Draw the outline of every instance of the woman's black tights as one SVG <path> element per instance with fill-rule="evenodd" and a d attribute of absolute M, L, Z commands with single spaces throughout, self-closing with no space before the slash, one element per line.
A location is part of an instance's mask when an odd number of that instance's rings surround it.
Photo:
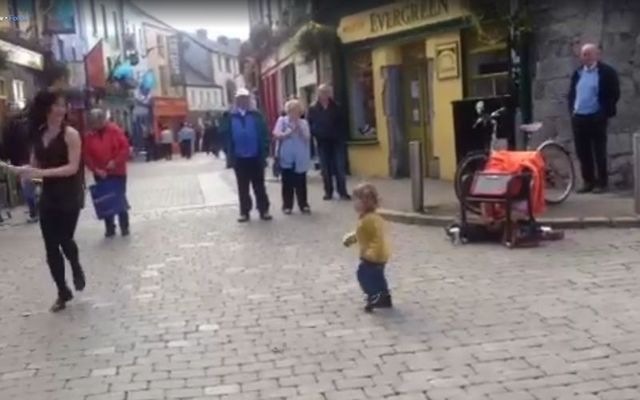
<path fill-rule="evenodd" d="M 74 240 L 74 236 L 79 217 L 80 210 L 67 211 L 55 210 L 41 210 L 40 225 L 45 245 L 47 261 L 52 276 L 57 288 L 59 298 L 71 298 L 71 291 L 66 283 L 65 276 L 65 267 L 64 256 L 69 262 L 73 273 L 74 281 L 80 279 L 84 280 L 84 276 L 79 259 L 79 250 Z"/>

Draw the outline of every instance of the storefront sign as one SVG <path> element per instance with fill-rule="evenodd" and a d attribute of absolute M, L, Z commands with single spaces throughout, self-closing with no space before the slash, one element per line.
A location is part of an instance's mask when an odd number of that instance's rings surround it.
<path fill-rule="evenodd" d="M 76 33 L 75 16 L 75 5 L 73 0 L 51 0 L 48 2 L 42 2 L 43 6 L 45 4 L 49 6 L 40 10 L 44 18 L 44 32 L 48 34 L 72 34 Z"/>
<path fill-rule="evenodd" d="M 2 40 L 0 40 L 0 50 L 6 52 L 8 61 L 18 65 L 39 70 L 43 70 L 44 60 L 42 55 L 38 53 L 18 46 Z"/>
<path fill-rule="evenodd" d="M 442 22 L 464 16 L 467 12 L 463 4 L 466 0 L 405 0 L 391 5 L 379 7 L 368 11 L 348 16 L 341 19 L 338 29 L 338 34 L 343 43 L 361 41 Z"/>
<path fill-rule="evenodd" d="M 170 76 L 171 84 L 174 86 L 179 86 L 184 85 L 184 79 L 182 67 L 182 57 L 180 49 L 181 49 L 179 38 L 176 34 L 172 36 L 167 37 L 167 44 L 169 63 Z"/>
<path fill-rule="evenodd" d="M 185 117 L 188 113 L 188 105 L 186 99 L 181 98 L 157 97 L 153 99 L 153 112 L 154 116 L 159 117 Z"/>

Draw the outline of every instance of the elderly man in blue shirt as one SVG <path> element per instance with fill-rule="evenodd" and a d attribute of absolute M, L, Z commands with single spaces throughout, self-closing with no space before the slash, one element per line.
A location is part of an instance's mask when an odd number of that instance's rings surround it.
<path fill-rule="evenodd" d="M 253 206 L 250 190 L 252 186 L 255 197 L 256 205 L 262 221 L 271 221 L 272 217 L 269 212 L 270 204 L 265 185 L 265 173 L 266 159 L 269 149 L 269 133 L 264 117 L 256 110 L 252 108 L 250 94 L 247 89 L 239 88 L 235 97 L 235 106 L 230 112 L 226 113 L 221 122 L 220 130 L 225 139 L 225 150 L 228 166 L 234 169 L 237 183 L 240 206 L 240 216 L 237 222 L 244 223 L 250 221 L 250 213 Z"/>
<path fill-rule="evenodd" d="M 581 58 L 582 66 L 576 70 L 572 76 L 568 98 L 572 121 L 576 151 L 581 167 L 581 172 L 584 184 L 578 193 L 602 193 L 606 191 L 608 186 L 607 151 L 607 130 L 608 120 L 616 115 L 616 108 L 620 95 L 618 75 L 614 68 L 600 61 L 601 56 L 600 49 L 595 44 L 585 44 L 581 50 Z"/>

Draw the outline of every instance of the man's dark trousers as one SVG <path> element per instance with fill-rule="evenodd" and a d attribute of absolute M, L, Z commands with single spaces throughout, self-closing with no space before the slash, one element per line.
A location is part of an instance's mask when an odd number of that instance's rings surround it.
<path fill-rule="evenodd" d="M 255 196 L 257 208 L 261 215 L 268 213 L 270 205 L 265 184 L 265 169 L 264 162 L 258 157 L 254 158 L 236 158 L 234 168 L 238 189 L 240 208 L 240 213 L 244 216 L 248 215 L 253 207 L 252 199 L 250 193 L 251 186 Z"/>
<path fill-rule="evenodd" d="M 348 196 L 346 185 L 346 146 L 343 142 L 335 140 L 318 140 L 318 148 L 324 185 L 325 196 L 333 196 L 334 188 L 333 180 L 335 176 L 337 193 L 341 196 Z"/>
<path fill-rule="evenodd" d="M 580 162 L 581 172 L 585 187 L 590 188 L 597 187 L 606 188 L 608 184 L 607 153 L 607 118 L 600 113 L 589 115 L 574 115 L 572 121 L 576 151 L 578 157 Z"/>
<path fill-rule="evenodd" d="M 121 230 L 125 231 L 125 232 L 129 230 L 129 216 L 128 211 L 124 211 L 118 215 L 118 222 Z M 115 219 L 113 215 L 104 219 L 106 231 L 107 233 L 111 233 L 115 232 Z M 122 185 L 126 188 L 127 176 L 109 176 L 109 179 L 114 179 L 122 181 Z M 95 182 L 99 182 L 103 179 L 96 175 L 94 175 Z"/>

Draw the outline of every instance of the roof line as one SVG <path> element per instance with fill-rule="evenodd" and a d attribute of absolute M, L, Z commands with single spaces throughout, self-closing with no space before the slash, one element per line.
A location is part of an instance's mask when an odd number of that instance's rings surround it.
<path fill-rule="evenodd" d="M 127 1 L 129 2 L 125 2 L 131 7 L 132 7 L 137 11 L 143 14 L 157 23 L 164 26 L 162 27 L 168 29 L 175 31 L 179 31 L 177 29 L 158 18 L 153 15 L 136 4 L 132 1 Z"/>
<path fill-rule="evenodd" d="M 215 81 L 211 79 L 195 68 L 189 63 L 187 62 L 185 62 L 186 67 L 188 68 L 194 73 L 198 76 L 205 81 L 209 81 L 211 80 L 213 85 L 215 85 Z"/>

